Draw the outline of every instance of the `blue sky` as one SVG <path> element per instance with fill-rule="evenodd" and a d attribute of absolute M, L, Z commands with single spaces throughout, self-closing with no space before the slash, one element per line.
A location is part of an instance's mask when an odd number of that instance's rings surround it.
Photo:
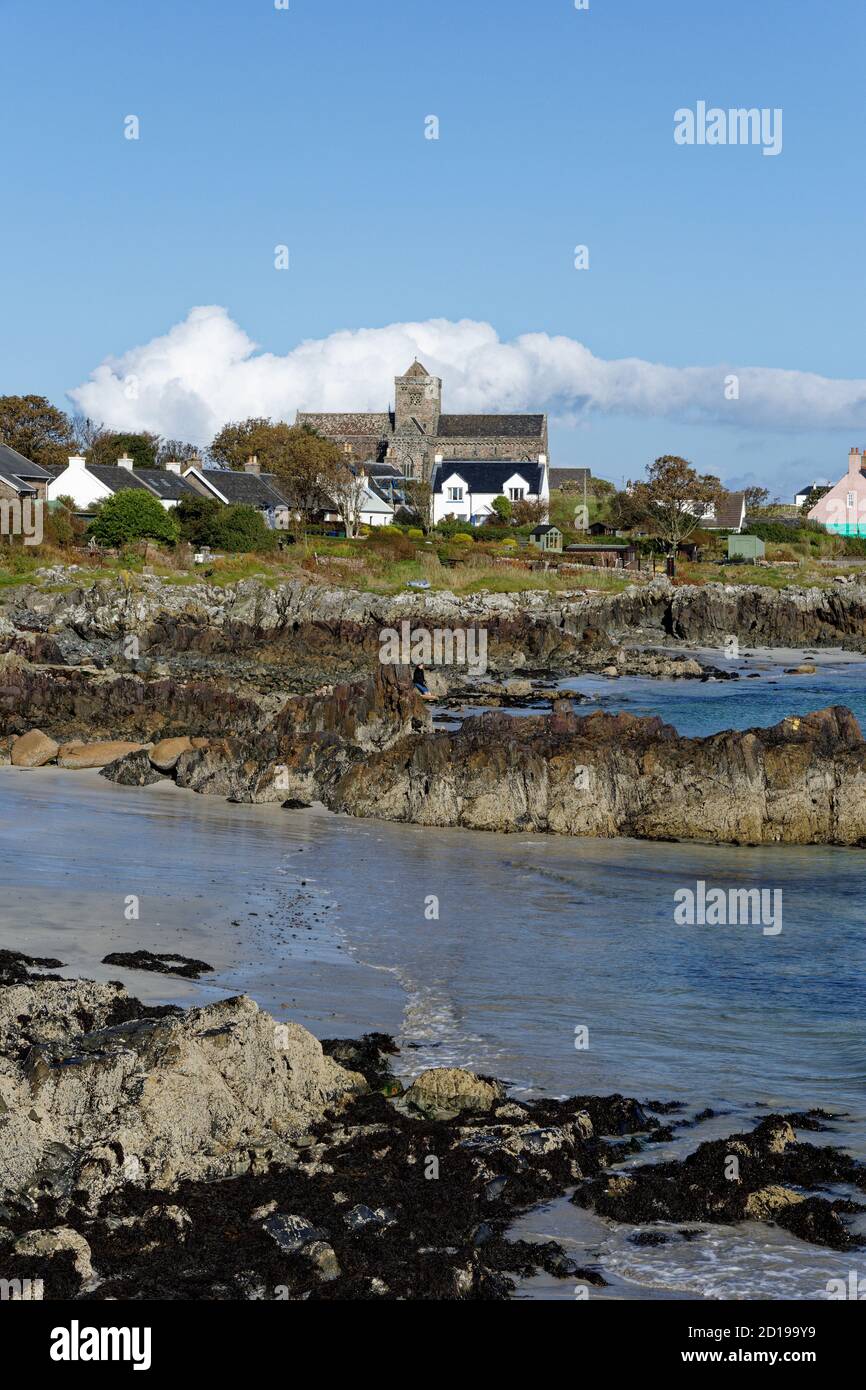
<path fill-rule="evenodd" d="M 6 198 L 0 238 L 3 270 L 0 392 L 39 392 L 62 404 L 102 361 L 164 335 L 197 305 L 218 305 L 265 352 L 281 355 L 337 332 L 440 319 L 489 322 L 503 341 L 537 333 L 573 338 L 603 362 L 634 357 L 665 367 L 764 367 L 850 380 L 862 377 L 866 6 L 853 0 L 735 0 L 711 5 L 689 0 L 591 0 L 588 12 L 564 0 L 295 0 L 281 11 L 270 0 L 90 1 L 84 6 L 0 0 L 4 70 L 0 106 Z M 610 405 L 527 399 L 509 408 L 541 407 L 577 420 L 552 430 L 552 463 L 590 466 L 606 477 L 635 477 L 655 454 L 675 451 L 731 481 L 759 480 L 784 493 L 812 476 L 841 474 L 850 443 L 866 444 L 866 409 L 858 399 L 815 421 L 775 385 L 769 406 L 720 412 L 664 406 L 664 379 L 653 386 L 655 406 L 633 409 L 628 394 Z M 773 159 L 754 147 L 678 147 L 673 140 L 674 111 L 698 103 L 783 109 L 784 150 Z M 367 406 L 375 359 L 359 367 L 358 406 Z M 243 399 L 236 382 L 226 388 L 227 412 L 236 415 Z M 288 274 L 273 269 L 277 244 L 291 248 Z M 590 270 L 573 269 L 577 243 L 589 246 Z M 128 114 L 141 119 L 140 140 L 123 139 Z M 439 117 L 439 140 L 424 140 L 424 119 Z M 382 405 L 391 393 L 382 364 Z M 536 367 L 531 389 L 545 394 Z"/>

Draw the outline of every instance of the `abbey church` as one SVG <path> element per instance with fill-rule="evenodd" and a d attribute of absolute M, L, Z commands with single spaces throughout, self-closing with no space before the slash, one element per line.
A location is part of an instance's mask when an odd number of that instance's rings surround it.
<path fill-rule="evenodd" d="M 430 375 L 417 358 L 404 375 L 395 378 L 395 408 L 378 413 L 323 413 L 297 412 L 297 423 L 311 427 L 338 445 L 349 460 L 360 465 L 372 461 L 390 463 L 406 477 L 429 480 L 438 460 L 506 460 L 537 463 L 548 460 L 548 427 L 546 414 L 442 414 L 442 379 Z"/>

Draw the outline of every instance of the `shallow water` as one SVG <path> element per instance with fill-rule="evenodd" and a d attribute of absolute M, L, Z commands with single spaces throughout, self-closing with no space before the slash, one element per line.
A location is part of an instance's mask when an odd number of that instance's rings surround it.
<path fill-rule="evenodd" d="M 576 690 L 586 698 L 577 711 L 582 714 L 599 707 L 612 712 L 626 711 L 636 715 L 659 714 L 685 736 L 702 736 L 722 730 L 772 726 L 791 713 L 803 714 L 833 705 L 846 705 L 866 731 L 866 658 L 846 653 L 808 655 L 792 651 L 782 663 L 773 659 L 770 653 L 760 653 L 728 663 L 717 651 L 703 654 L 719 668 L 740 672 L 738 681 L 678 679 L 664 680 L 625 676 L 612 679 L 594 675 L 562 681 L 563 688 Z M 816 675 L 788 675 L 785 670 L 807 661 L 818 661 Z"/>
<path fill-rule="evenodd" d="M 119 788 L 89 773 L 0 769 L 0 881 L 4 886 L 0 944 L 61 957 L 73 972 L 121 979 L 140 996 L 198 1002 L 243 988 L 281 1018 L 295 1017 L 322 1036 L 354 1035 L 373 1028 L 398 1033 L 404 1074 L 432 1065 L 461 1064 L 507 1078 L 517 1094 L 624 1093 L 685 1103 L 687 1116 L 709 1106 L 721 1114 L 651 1152 L 659 1158 L 751 1124 L 769 1109 L 845 1111 L 831 1135 L 804 1135 L 813 1142 L 837 1142 L 866 1158 L 866 1050 L 863 1043 L 863 982 L 866 951 L 862 902 L 864 851 L 807 847 L 741 848 L 497 835 L 360 821 L 323 812 L 236 806 L 162 785 L 143 789 Z M 829 1278 L 847 1277 L 853 1257 L 831 1254 L 760 1226 L 717 1228 L 658 1247 L 634 1246 L 630 1228 L 610 1226 L 562 1201 L 529 1216 L 527 1230 L 561 1238 L 612 1280 L 603 1297 L 819 1297 Z M 674 921 L 674 892 L 702 880 L 711 886 L 780 889 L 783 930 L 770 936 L 759 925 L 681 926 Z M 758 681 L 730 683 L 648 682 L 658 710 L 676 722 L 688 707 L 696 720 L 736 725 Z M 218 969 L 197 985 L 99 965 L 106 951 L 140 947 L 202 957 Z M 831 681 L 866 684 L 865 664 L 822 676 L 813 707 L 827 704 Z M 543 1279 L 526 1283 L 522 1297 L 574 1298 L 571 1284 Z M 784 713 L 803 711 L 802 691 L 787 683 Z M 140 897 L 139 919 L 127 922 L 123 905 L 130 894 Z M 575 1029 L 589 1028 L 589 1048 L 575 1049 Z M 624 679 L 615 683 L 617 698 L 636 696 Z"/>

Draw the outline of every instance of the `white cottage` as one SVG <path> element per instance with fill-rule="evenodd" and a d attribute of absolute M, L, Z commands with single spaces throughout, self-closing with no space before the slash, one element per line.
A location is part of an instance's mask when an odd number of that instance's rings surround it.
<path fill-rule="evenodd" d="M 493 512 L 493 500 L 503 495 L 513 503 L 521 501 L 541 502 L 546 508 L 549 503 L 549 475 L 546 455 L 540 454 L 536 462 L 505 460 L 475 460 L 469 459 L 447 460 L 437 457 L 431 480 L 433 525 L 449 517 L 479 525 Z"/>

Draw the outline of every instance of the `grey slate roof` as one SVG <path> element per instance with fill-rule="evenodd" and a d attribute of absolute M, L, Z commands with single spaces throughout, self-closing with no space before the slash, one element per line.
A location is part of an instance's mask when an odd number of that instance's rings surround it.
<path fill-rule="evenodd" d="M 52 475 L 43 467 L 34 463 L 7 445 L 0 443 L 0 477 L 19 492 L 30 493 L 36 490 L 29 484 L 31 480 L 48 482 Z"/>
<path fill-rule="evenodd" d="M 171 470 L 155 469 L 137 469 L 135 474 L 151 488 L 161 500 L 180 500 L 186 497 L 192 497 L 199 496 L 195 489 L 180 476 Z"/>
<path fill-rule="evenodd" d="M 87 464 L 87 472 L 104 484 L 113 492 L 133 488 L 149 490 L 137 470 L 133 470 L 116 466 Z"/>
<path fill-rule="evenodd" d="M 544 414 L 465 414 L 461 415 L 443 414 L 439 418 L 437 436 L 443 438 L 454 438 L 459 437 L 474 438 L 502 436 L 525 438 L 540 438 L 544 435 Z"/>
<path fill-rule="evenodd" d="M 250 505 L 264 510 L 287 505 L 286 499 L 275 476 L 271 474 L 256 474 L 226 469 L 201 469 L 198 475 L 230 502 Z"/>
<path fill-rule="evenodd" d="M 591 468 L 550 468 L 549 473 L 549 484 L 551 491 L 566 488 L 583 488 L 584 479 L 588 486 L 592 479 Z"/>
<path fill-rule="evenodd" d="M 456 473 L 463 479 L 469 492 L 499 495 L 508 479 L 517 472 L 526 482 L 529 496 L 538 496 L 543 476 L 543 467 L 537 464 L 511 460 L 483 460 L 449 459 L 436 466 L 432 480 L 432 492 L 441 494 L 444 481 Z"/>

